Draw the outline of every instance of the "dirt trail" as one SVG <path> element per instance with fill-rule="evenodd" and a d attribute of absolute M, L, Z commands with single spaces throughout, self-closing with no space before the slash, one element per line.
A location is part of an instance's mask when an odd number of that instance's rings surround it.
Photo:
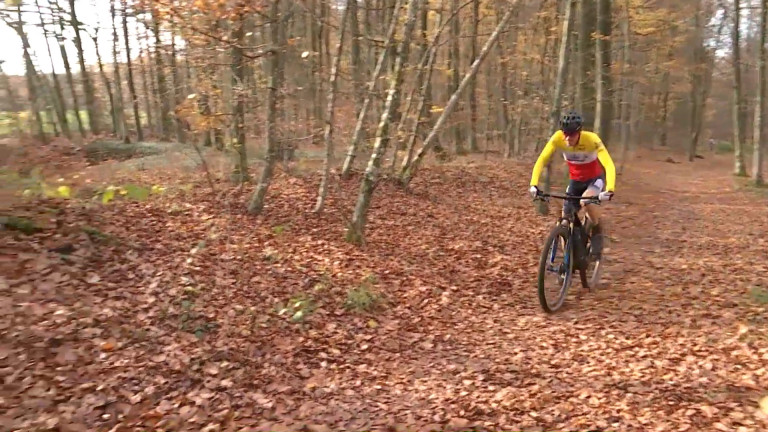
<path fill-rule="evenodd" d="M 1 280 L 0 357 L 0 367 L 10 376 L 8 397 L 0 400 L 0 422 L 25 430 L 55 424 L 119 431 L 158 427 L 167 430 L 297 430 L 307 424 L 324 425 L 310 430 L 475 430 L 762 431 L 768 423 L 757 411 L 757 399 L 768 392 L 768 317 L 752 291 L 766 288 L 766 199 L 749 192 L 734 192 L 725 158 L 690 165 L 635 159 L 617 182 L 617 200 L 609 206 L 612 242 L 604 287 L 577 297 L 578 280 L 563 311 L 549 317 L 540 310 L 534 288 L 540 246 L 554 217 L 536 217 L 525 193 L 530 164 L 497 163 L 424 169 L 409 195 L 384 182 L 378 189 L 370 214 L 367 247 L 357 248 L 342 241 L 343 226 L 357 190 L 356 179 L 335 187 L 323 215 L 309 213 L 317 187 L 317 177 L 282 178 L 276 181 L 265 216 L 254 218 L 242 213 L 243 194 L 212 198 L 202 187 L 192 196 L 142 203 L 115 203 L 91 217 L 69 209 L 62 217 L 64 227 L 86 222 L 140 247 L 89 242 L 65 261 L 41 246 L 83 240 L 84 234 L 55 233 L 8 240 L 0 261 L 8 276 Z M 371 272 L 391 302 L 384 310 L 369 314 L 350 314 L 342 305 L 350 288 Z M 313 294 L 318 307 L 303 325 L 291 324 L 274 307 L 299 292 Z"/>

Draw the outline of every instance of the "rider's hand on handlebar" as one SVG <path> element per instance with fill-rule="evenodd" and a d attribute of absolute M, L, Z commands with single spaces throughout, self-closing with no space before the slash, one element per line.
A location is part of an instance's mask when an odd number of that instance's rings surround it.
<path fill-rule="evenodd" d="M 612 191 L 604 191 L 599 194 L 599 201 L 609 201 L 613 198 L 614 192 Z"/>
<path fill-rule="evenodd" d="M 530 186 L 529 191 L 529 193 L 534 200 L 538 195 L 539 191 L 539 190 L 537 186 Z"/>

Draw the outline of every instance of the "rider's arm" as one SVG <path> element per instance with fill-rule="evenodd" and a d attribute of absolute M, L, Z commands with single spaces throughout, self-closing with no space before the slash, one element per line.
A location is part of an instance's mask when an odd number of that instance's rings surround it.
<path fill-rule="evenodd" d="M 538 186 L 539 178 L 544 167 L 547 163 L 556 150 L 554 143 L 554 134 L 544 147 L 537 160 L 533 168 L 533 170 L 530 185 L 533 186 Z"/>
<path fill-rule="evenodd" d="M 606 172 L 606 190 L 613 192 L 615 187 L 615 179 L 616 175 L 615 166 L 611 157 L 609 153 L 603 144 L 599 142 L 597 152 L 597 156 L 600 162 L 603 166 Z"/>

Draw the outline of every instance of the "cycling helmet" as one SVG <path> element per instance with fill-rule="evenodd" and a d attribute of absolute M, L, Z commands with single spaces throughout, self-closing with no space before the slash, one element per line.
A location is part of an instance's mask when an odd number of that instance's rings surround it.
<path fill-rule="evenodd" d="M 575 111 L 570 111 L 562 116 L 560 122 L 560 128 L 564 133 L 569 134 L 574 133 L 581 130 L 583 122 L 581 115 Z"/>

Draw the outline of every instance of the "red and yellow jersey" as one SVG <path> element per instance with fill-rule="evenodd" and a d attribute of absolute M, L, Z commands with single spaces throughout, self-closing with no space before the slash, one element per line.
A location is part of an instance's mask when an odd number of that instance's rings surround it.
<path fill-rule="evenodd" d="M 568 165 L 570 178 L 577 181 L 585 181 L 601 175 L 604 167 L 606 174 L 606 191 L 614 191 L 615 183 L 615 167 L 611 157 L 598 135 L 588 131 L 582 131 L 577 145 L 569 147 L 562 131 L 558 130 L 552 136 L 543 149 L 534 166 L 530 186 L 537 186 L 542 170 L 556 150 L 561 150 Z"/>

